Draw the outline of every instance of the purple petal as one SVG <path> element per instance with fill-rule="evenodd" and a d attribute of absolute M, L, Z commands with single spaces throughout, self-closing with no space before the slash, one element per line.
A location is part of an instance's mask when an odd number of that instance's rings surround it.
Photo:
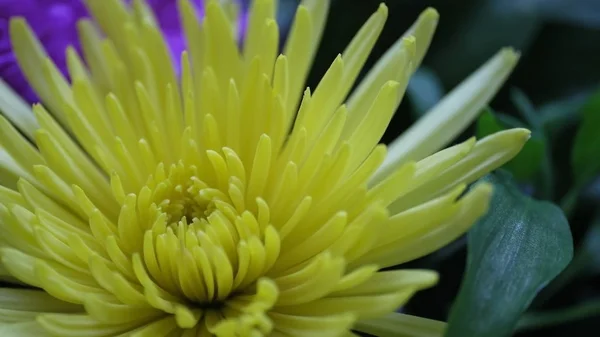
<path fill-rule="evenodd" d="M 34 103 L 39 100 L 19 68 L 11 49 L 8 25 L 10 17 L 21 16 L 25 18 L 45 48 L 47 53 L 64 75 L 68 77 L 65 50 L 70 44 L 81 53 L 76 26 L 78 20 L 89 15 L 82 0 L 0 0 L 0 77 L 21 95 L 30 103 Z M 182 32 L 176 0 L 147 0 L 148 4 L 152 7 L 160 27 L 169 45 L 175 66 L 179 69 L 179 60 L 181 52 L 185 49 L 185 38 Z M 203 9 L 202 0 L 192 0 L 198 11 L 198 15 L 202 17 Z M 240 35 L 242 35 L 246 18 L 244 14 L 240 21 Z"/>

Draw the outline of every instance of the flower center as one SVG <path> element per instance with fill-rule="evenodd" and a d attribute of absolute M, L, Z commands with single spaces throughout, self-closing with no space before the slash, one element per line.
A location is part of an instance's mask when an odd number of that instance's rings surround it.
<path fill-rule="evenodd" d="M 280 240 L 276 230 L 269 224 L 267 203 L 258 202 L 258 217 L 250 211 L 240 207 L 239 199 L 245 189 L 240 180 L 232 176 L 227 191 L 212 187 L 201 179 L 199 170 L 196 166 L 180 163 L 171 165 L 167 173 L 161 164 L 138 194 L 126 197 L 118 224 L 130 224 L 123 229 L 134 232 L 138 229 L 137 235 L 127 235 L 128 238 L 139 238 L 138 242 L 127 243 L 133 256 L 134 271 L 143 288 L 149 303 L 165 312 L 174 314 L 180 327 L 193 328 L 202 320 L 213 329 L 239 329 L 239 324 L 244 325 L 243 329 L 257 330 L 267 334 L 270 330 L 266 313 L 276 301 L 277 291 L 273 281 L 263 278 L 278 259 L 280 248 Z M 219 322 L 226 322 L 229 327 L 223 328 Z"/>
<path fill-rule="evenodd" d="M 168 186 L 170 188 L 170 197 L 158 203 L 159 208 L 167 215 L 167 223 L 175 225 L 181 221 L 185 221 L 189 223 L 200 221 L 205 221 L 205 217 L 209 216 L 211 212 L 215 209 L 214 205 L 211 200 L 207 200 L 207 186 L 200 180 L 196 176 L 191 176 L 188 181 L 183 183 L 179 182 L 174 182 L 176 186 Z"/>

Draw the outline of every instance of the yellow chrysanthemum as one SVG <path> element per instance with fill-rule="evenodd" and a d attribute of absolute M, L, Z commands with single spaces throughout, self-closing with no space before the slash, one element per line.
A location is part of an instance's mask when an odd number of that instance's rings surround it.
<path fill-rule="evenodd" d="M 204 20 L 197 20 L 188 0 L 179 2 L 190 52 L 182 55 L 182 80 L 174 73 L 167 49 L 150 10 L 143 1 L 135 1 L 131 9 L 118 0 L 86 1 L 106 39 L 85 20 L 79 26 L 86 64 L 72 49 L 67 51 L 72 84 L 67 82 L 48 59 L 23 19 L 11 20 L 12 41 L 22 69 L 45 105 L 29 108 L 2 83 L 0 94 L 0 181 L 1 278 L 30 288 L 0 288 L 0 331 L 2 336 L 351 336 L 356 331 L 387 335 L 392 326 L 403 336 L 416 336 L 420 327 L 435 335 L 443 326 L 392 313 L 420 289 L 434 285 L 437 273 L 420 270 L 381 271 L 432 252 L 463 234 L 487 208 L 492 187 L 480 183 L 464 194 L 467 185 L 510 159 L 519 151 L 530 133 L 522 128 L 501 132 L 476 142 L 474 138 L 436 153 L 466 127 L 497 90 L 519 58 L 511 49 L 500 51 L 387 149 L 378 143 L 402 97 L 410 75 L 419 64 L 431 40 L 439 16 L 432 8 L 425 11 L 409 31 L 389 50 L 350 95 L 350 90 L 384 25 L 388 10 L 382 4 L 333 63 L 313 93 L 302 88 L 325 22 L 329 1 L 305 0 L 298 9 L 283 54 L 279 52 L 274 0 L 255 0 L 252 5 L 246 42 L 240 51 L 234 35 L 235 8 L 210 0 Z"/>

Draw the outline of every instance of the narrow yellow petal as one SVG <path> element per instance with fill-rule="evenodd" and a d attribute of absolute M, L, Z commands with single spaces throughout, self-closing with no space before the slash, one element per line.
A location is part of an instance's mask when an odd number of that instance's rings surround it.
<path fill-rule="evenodd" d="M 352 313 L 358 316 L 359 319 L 365 319 L 379 316 L 397 309 L 407 302 L 417 289 L 412 288 L 407 289 L 393 293 L 387 293 L 380 295 L 375 295 L 340 297 L 328 297 L 314 301 L 310 303 L 286 307 L 278 308 L 278 312 L 290 315 L 313 316 L 322 316 L 331 315 L 342 311 Z"/>
<path fill-rule="evenodd" d="M 264 33 L 265 24 L 269 21 L 274 19 L 276 12 L 276 1 L 270 0 L 258 0 L 251 2 L 250 7 L 246 36 L 245 38 L 243 52 L 244 58 L 247 64 L 251 62 L 253 58 L 259 55 L 263 52 L 261 49 L 263 41 L 266 37 Z"/>
<path fill-rule="evenodd" d="M 320 42 L 330 4 L 330 0 L 303 0 L 298 7 L 287 41 L 285 45 L 283 54 L 287 56 L 289 60 L 290 70 L 290 87 L 288 99 L 286 102 L 286 113 L 291 119 L 294 111 L 302 94 L 302 89 L 306 80 L 315 53 Z"/>
<path fill-rule="evenodd" d="M 403 196 L 390 206 L 390 210 L 395 213 L 431 199 L 448 191 L 461 184 L 469 184 L 482 177 L 486 174 L 501 166 L 518 154 L 530 136 L 530 131 L 525 129 L 510 129 L 486 137 L 477 142 L 470 152 L 463 158 L 459 161 L 438 174 L 436 178 L 420 186 L 414 191 Z"/>
<path fill-rule="evenodd" d="M 382 200 L 386 206 L 400 198 L 402 198 L 411 192 L 420 188 L 427 183 L 438 178 L 439 174 L 458 162 L 466 156 L 473 148 L 475 144 L 475 139 L 474 137 L 462 143 L 436 153 L 416 163 L 412 162 L 407 163 L 401 166 L 382 181 L 377 183 L 369 192 L 369 198 L 372 200 Z M 412 170 L 407 173 L 407 167 L 415 166 Z"/>
<path fill-rule="evenodd" d="M 416 57 L 413 63 L 413 71 L 418 68 L 426 53 L 433 38 L 439 19 L 439 13 L 432 7 L 426 9 L 422 12 L 417 20 L 405 33 L 402 37 L 413 36 L 417 39 Z"/>
<path fill-rule="evenodd" d="M 24 135 L 30 139 L 33 139 L 33 133 L 38 127 L 38 123 L 35 119 L 28 104 L 10 87 L 0 78 L 0 110 L 4 116 L 14 124 Z"/>
<path fill-rule="evenodd" d="M 315 103 L 320 115 L 327 121 L 328 117 L 328 111 L 336 108 L 347 96 L 380 34 L 387 18 L 387 7 L 382 3 L 376 12 L 365 23 L 346 48 L 341 56 L 336 59 L 327 73 L 323 78 L 316 90 L 314 95 Z M 322 100 L 323 93 L 326 93 L 326 100 Z M 316 132 L 320 131 L 317 124 Z M 331 81 L 334 85 L 330 85 Z M 312 131 L 310 127 L 308 131 Z"/>
<path fill-rule="evenodd" d="M 207 60 L 205 55 L 206 43 L 206 35 L 204 31 L 203 25 L 196 15 L 196 11 L 194 6 L 190 0 L 178 0 L 178 4 L 179 12 L 181 16 L 183 29 L 187 43 L 187 47 L 192 66 L 187 68 L 192 70 L 194 75 L 192 78 L 190 75 L 190 80 L 193 80 L 196 88 L 200 89 L 200 83 L 201 75 L 205 68 Z M 183 90 L 182 94 L 187 96 L 187 90 Z M 184 69 L 185 62 L 181 61 L 182 69 Z M 191 76 L 191 72 L 188 69 L 188 72 Z M 181 74 L 185 74 L 183 70 Z"/>
<path fill-rule="evenodd" d="M 68 337 L 87 337 L 107 335 L 118 335 L 122 333 L 131 331 L 140 325 L 140 321 L 131 321 L 126 323 L 114 324 L 109 324 L 103 323 L 86 314 L 46 314 L 40 316 L 38 319 L 39 324 L 47 331 L 53 335 Z"/>
<path fill-rule="evenodd" d="M 102 47 L 102 38 L 93 23 L 88 19 L 82 19 L 77 25 L 78 33 L 85 59 L 93 78 L 94 82 L 103 93 L 108 92 L 113 84 L 113 80 L 109 71 L 106 61 L 103 56 Z"/>
<path fill-rule="evenodd" d="M 86 7 L 102 30 L 116 45 L 119 51 L 128 52 L 130 45 L 124 33 L 123 35 L 123 27 L 128 24 L 132 24 L 134 19 L 125 3 L 119 0 L 108 0 L 100 2 L 93 0 L 85 0 Z M 124 57 L 127 55 L 120 55 Z"/>
<path fill-rule="evenodd" d="M 399 92 L 399 98 L 402 97 L 412 71 L 412 65 L 415 61 L 415 49 L 418 45 L 418 41 L 412 36 L 408 36 L 399 40 L 388 50 L 383 58 L 374 66 L 351 94 L 347 101 L 349 112 L 349 118 L 344 133 L 344 137 L 348 137 L 358 126 L 363 118 L 364 113 L 369 110 L 378 95 L 380 88 L 390 81 L 394 81 L 401 84 L 398 88 Z M 401 102 L 398 99 L 397 105 Z"/>
<path fill-rule="evenodd" d="M 58 300 L 39 290 L 20 289 L 2 288 L 0 291 L 0 304 L 3 309 L 9 309 L 17 311 L 49 312 L 74 312 L 83 310 L 80 306 Z"/>
<path fill-rule="evenodd" d="M 325 334 L 334 336 L 337 336 L 348 330 L 352 325 L 356 319 L 354 315 L 350 314 L 321 316 L 303 315 L 288 315 L 275 312 L 269 313 L 269 317 L 273 320 L 275 327 L 275 332 L 280 332 L 286 335 L 306 335 Z"/>
<path fill-rule="evenodd" d="M 492 192 L 492 185 L 485 183 L 480 183 L 475 187 L 457 203 L 458 208 L 453 216 L 429 231 L 421 232 L 413 236 L 406 243 L 397 245 L 395 242 L 375 249 L 362 257 L 354 263 L 374 263 L 379 265 L 383 268 L 396 265 L 419 258 L 436 250 L 448 244 L 463 234 L 482 216 L 487 212 Z"/>
<path fill-rule="evenodd" d="M 511 49 L 503 49 L 466 79 L 431 110 L 408 130 L 390 144 L 388 156 L 376 176 L 385 176 L 398 165 L 404 162 L 412 160 L 419 160 L 438 150 L 464 130 L 492 98 L 502 85 L 518 61 L 519 54 Z"/>
<path fill-rule="evenodd" d="M 37 149 L 31 145 L 31 143 L 21 136 L 21 134 L 4 117 L 0 115 L 0 145 L 11 157 L 18 165 L 28 172 L 31 172 L 32 166 L 43 163 L 43 159 Z"/>
<path fill-rule="evenodd" d="M 65 122 L 62 106 L 62 97 L 56 95 L 55 90 L 64 91 L 69 91 L 67 82 L 54 65 L 51 71 L 52 75 L 52 80 L 46 76 L 49 73 L 44 69 L 46 65 L 48 57 L 41 44 L 35 37 L 31 29 L 23 18 L 15 18 L 10 20 L 10 34 L 14 52 L 21 69 L 23 69 L 24 74 L 30 84 L 45 103 L 56 115 L 59 120 L 63 123 Z M 58 89 L 53 89 L 54 85 Z"/>
<path fill-rule="evenodd" d="M 357 322 L 355 329 L 359 331 L 382 337 L 442 337 L 446 328 L 447 323 L 420 317 L 397 313 L 392 313 L 385 316 L 364 320 Z"/>
<path fill-rule="evenodd" d="M 234 35 L 233 31 L 230 27 L 230 23 L 225 14 L 222 7 L 218 4 L 216 0 L 210 0 L 206 8 L 206 16 L 204 24 L 204 28 L 206 35 L 206 47 L 204 51 L 206 56 L 206 66 L 213 68 L 218 76 L 217 80 L 220 90 L 225 90 L 230 79 L 241 80 L 242 72 L 242 65 L 240 55 Z"/>
<path fill-rule="evenodd" d="M 383 86 L 373 102 L 371 107 L 352 133 L 347 140 L 349 144 L 353 149 L 352 157 L 349 164 L 350 169 L 357 167 L 379 142 L 385 131 L 400 101 L 408 82 L 406 80 L 402 83 L 390 81 Z"/>
<path fill-rule="evenodd" d="M 311 104 L 305 109 L 301 109 L 298 115 L 294 128 L 306 127 L 308 143 L 312 144 L 319 135 L 326 124 L 331 118 L 342 100 L 330 94 L 335 91 L 343 77 L 344 69 L 344 62 L 341 55 L 338 55 L 329 68 L 317 86 L 311 100 Z"/>

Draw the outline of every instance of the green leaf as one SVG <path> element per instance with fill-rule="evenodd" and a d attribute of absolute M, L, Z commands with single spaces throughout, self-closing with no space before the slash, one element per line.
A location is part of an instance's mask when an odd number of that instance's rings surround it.
<path fill-rule="evenodd" d="M 544 129 L 549 137 L 554 137 L 567 127 L 574 125 L 580 121 L 580 115 L 579 113 L 593 92 L 592 90 L 585 89 L 580 92 L 577 92 L 546 103 L 542 105 L 538 108 L 538 112 L 541 116 Z"/>
<path fill-rule="evenodd" d="M 553 204 L 534 200 L 522 194 L 511 180 L 508 174 L 500 172 L 486 178 L 495 188 L 489 212 L 474 227 L 468 235 L 468 248 L 467 267 L 459 293 L 450 313 L 446 337 L 504 337 L 512 334 L 520 317 L 540 290 L 566 267 L 573 255 L 573 244 L 568 222 L 561 210 Z"/>
<path fill-rule="evenodd" d="M 565 308 L 555 310 L 540 312 L 534 312 L 526 314 L 519 323 L 518 328 L 520 330 L 525 330 L 545 328 L 584 319 L 586 318 L 600 315 L 600 300 L 595 299 L 584 303 Z"/>
<path fill-rule="evenodd" d="M 511 91 L 511 99 L 516 107 L 518 111 L 521 115 L 534 130 L 539 130 L 542 125 L 542 121 L 538 113 L 536 112 L 535 108 L 530 100 L 523 91 L 517 88 L 513 88 Z"/>
<path fill-rule="evenodd" d="M 541 167 L 546 149 L 544 140 L 540 138 L 537 134 L 532 134 L 532 136 L 518 155 L 504 166 L 504 168 L 512 173 L 517 180 L 524 181 L 534 177 Z"/>
<path fill-rule="evenodd" d="M 600 273 L 600 214 L 598 214 L 586 234 L 584 238 L 578 247 L 572 260 L 565 270 L 546 287 L 535 300 L 534 306 L 541 306 L 563 289 L 579 277 L 590 276 Z"/>
<path fill-rule="evenodd" d="M 590 97 L 582 109 L 582 122 L 575 138 L 575 142 L 573 148 L 571 160 L 574 177 L 577 184 L 584 184 L 596 174 L 600 171 L 600 132 L 598 132 L 598 125 L 600 125 L 600 89 Z"/>
<path fill-rule="evenodd" d="M 510 128 L 529 128 L 531 127 L 517 118 L 513 116 L 507 114 L 499 113 L 501 112 L 497 112 L 493 114 L 499 122 L 503 125 Z"/>
<path fill-rule="evenodd" d="M 518 181 L 529 181 L 539 171 L 543 162 L 546 150 L 545 140 L 534 131 L 530 140 L 525 145 L 520 153 L 508 163 L 504 165 L 504 168 L 512 173 Z M 491 109 L 487 108 L 477 121 L 476 133 L 478 138 L 482 138 L 490 134 L 506 129 L 506 123 L 501 122 L 494 114 Z M 510 127 L 522 127 L 522 125 L 517 125 L 518 121 L 511 120 L 508 115 L 504 115 L 503 119 L 510 122 Z"/>
<path fill-rule="evenodd" d="M 437 48 L 428 55 L 428 64 L 434 69 L 447 87 L 453 86 L 473 71 L 473 65 L 481 64 L 498 50 L 502 46 L 510 45 L 525 54 L 536 40 L 543 23 L 534 13 L 526 13 L 507 10 L 509 2 L 518 2 L 523 0 L 480 0 L 476 1 L 447 1 L 437 2 L 441 7 L 443 3 L 448 3 L 449 18 L 455 26 L 446 33 L 444 29 L 441 33 L 448 34 L 438 41 Z M 451 13 L 460 13 L 453 17 Z"/>
<path fill-rule="evenodd" d="M 597 218 L 595 222 L 588 231 L 583 242 L 582 247 L 578 253 L 583 255 L 589 262 L 588 264 L 589 268 L 586 268 L 586 272 L 594 274 L 600 274 L 600 219 Z"/>
<path fill-rule="evenodd" d="M 492 111 L 491 108 L 486 108 L 480 116 L 477 121 L 476 130 L 476 134 L 477 138 L 481 139 L 488 135 L 492 134 L 499 131 L 507 129 L 497 120 Z"/>

